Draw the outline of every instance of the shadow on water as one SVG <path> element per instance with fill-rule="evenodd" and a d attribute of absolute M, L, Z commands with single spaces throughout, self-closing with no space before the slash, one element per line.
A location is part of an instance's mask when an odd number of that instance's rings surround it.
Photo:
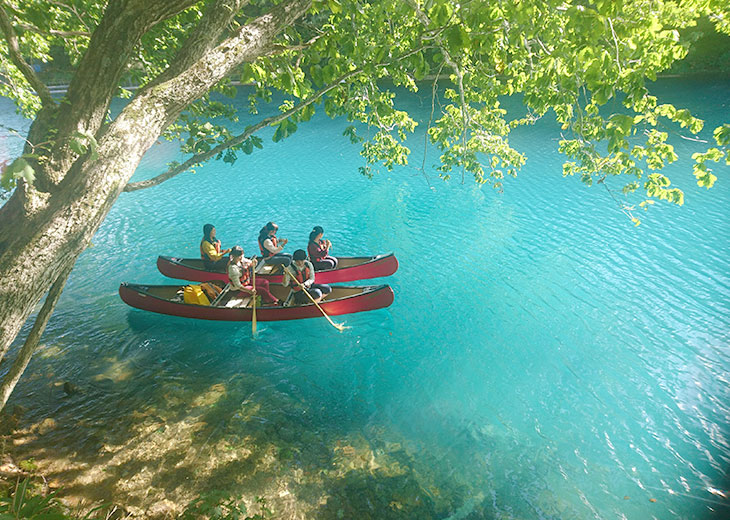
<path fill-rule="evenodd" d="M 222 324 L 183 320 L 131 311 L 126 315 L 130 331 L 118 337 L 92 327 L 83 341 L 65 336 L 43 346 L 14 397 L 15 431 L 9 436 L 16 459 L 34 459 L 52 487 L 58 487 L 66 501 L 83 507 L 106 500 L 118 504 L 134 515 L 159 516 L 179 512 L 185 504 L 206 491 L 222 490 L 252 503 L 261 495 L 278 518 L 446 518 L 463 506 L 471 491 L 454 480 L 425 469 L 406 442 L 370 421 L 366 404 L 356 401 L 336 402 L 337 389 L 328 388 L 326 404 L 302 389 L 302 382 L 276 372 L 277 357 L 266 349 L 281 342 L 275 331 L 263 329 L 263 339 L 251 340 L 249 324 Z M 168 338 L 164 349 L 155 349 L 160 338 L 171 336 L 195 339 L 172 344 Z M 262 375 L 261 364 L 272 365 L 271 376 Z"/>

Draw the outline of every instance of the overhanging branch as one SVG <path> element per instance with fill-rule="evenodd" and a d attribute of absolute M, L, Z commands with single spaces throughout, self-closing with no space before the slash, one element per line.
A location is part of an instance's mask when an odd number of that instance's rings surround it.
<path fill-rule="evenodd" d="M 0 5 L 0 25 L 6 39 L 11 60 L 25 78 L 36 92 L 44 106 L 51 106 L 55 104 L 50 92 L 46 85 L 40 80 L 33 69 L 23 58 L 20 52 L 19 43 L 11 22 L 4 8 Z"/>
<path fill-rule="evenodd" d="M 217 43 L 220 37 L 239 11 L 247 4 L 250 0 L 217 0 L 208 7 L 206 12 L 177 53 L 172 63 L 153 83 L 161 83 L 181 73 L 189 68 Z"/>
<path fill-rule="evenodd" d="M 290 109 L 275 116 L 268 117 L 249 127 L 241 134 L 225 141 L 207 152 L 195 155 L 184 162 L 153 178 L 147 180 L 127 184 L 123 191 L 130 192 L 152 187 L 172 178 L 198 164 L 208 160 L 227 149 L 242 143 L 255 133 L 263 128 L 280 122 L 315 102 L 328 92 L 335 88 L 344 81 L 360 73 L 363 69 L 357 69 L 340 77 L 308 98 Z"/>
<path fill-rule="evenodd" d="M 64 31 L 52 29 L 46 30 L 41 29 L 33 25 L 20 23 L 17 26 L 27 31 L 33 32 L 39 34 L 55 36 L 66 37 L 90 37 L 91 33 L 87 31 Z"/>
<path fill-rule="evenodd" d="M 280 122 L 315 102 L 328 92 L 335 88 L 343 82 L 361 73 L 364 68 L 358 68 L 341 76 L 306 99 L 285 112 L 262 120 L 254 125 L 250 126 L 241 134 L 225 141 L 208 151 L 191 157 L 183 163 L 169 169 L 165 172 L 150 179 L 127 184 L 124 188 L 123 192 L 131 192 L 155 186 L 180 174 L 197 164 L 203 163 L 229 148 L 240 144 L 256 132 L 263 128 Z M 384 67 L 403 60 L 431 46 L 419 46 L 388 62 L 375 64 L 376 67 Z"/>

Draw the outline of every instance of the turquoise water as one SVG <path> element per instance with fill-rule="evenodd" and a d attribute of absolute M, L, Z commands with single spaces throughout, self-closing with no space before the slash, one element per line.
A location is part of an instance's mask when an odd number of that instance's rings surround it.
<path fill-rule="evenodd" d="M 346 123 L 317 117 L 290 138 L 240 159 L 233 167 L 215 162 L 148 190 L 122 195 L 75 269 L 44 337 L 44 354 L 33 361 L 10 403 L 25 406 L 25 425 L 53 417 L 59 426 L 31 447 L 38 453 L 92 463 L 109 459 L 103 446 L 135 433 L 133 413 L 152 408 L 169 423 L 197 405 L 190 401 L 214 385 L 224 385 L 227 394 L 204 419 L 210 432 L 199 438 L 200 450 L 213 453 L 215 441 L 233 446 L 242 438 L 261 446 L 269 439 L 279 444 L 278 462 L 266 483 L 301 469 L 317 483 L 288 480 L 290 492 L 309 507 L 310 518 L 730 518 L 730 168 L 717 166 L 718 184 L 710 191 L 696 187 L 687 159 L 666 169 L 687 196 L 684 207 L 658 205 L 640 216 L 644 222 L 636 229 L 603 187 L 585 188 L 577 179 L 561 179 L 562 157 L 555 152 L 559 131 L 547 122 L 515 132 L 510 142 L 529 156 L 517 180 L 508 180 L 503 195 L 457 177 L 445 184 L 434 174 L 435 150 L 428 151 L 425 173 L 414 167 L 379 173 L 372 181 L 358 176 L 359 150 L 340 135 Z M 396 301 L 388 309 L 342 317 L 350 328 L 339 334 L 323 320 L 259 324 L 260 335 L 253 341 L 247 324 L 209 323 L 145 313 L 128 308 L 115 294 L 120 281 L 167 283 L 154 267 L 157 254 L 196 256 L 202 224 L 214 223 L 225 248 L 238 243 L 251 253 L 257 230 L 273 219 L 292 246 L 303 247 L 312 225 L 322 225 L 337 255 L 396 252 L 401 269 L 389 279 Z M 718 123 L 730 120 L 730 82 L 664 79 L 653 90 L 706 119 L 705 140 Z M 148 152 L 134 180 L 155 175 L 177 156 L 174 145 L 161 143 Z M 250 466 L 224 465 L 213 475 L 231 489 L 260 490 L 246 480 Z M 422 96 L 401 95 L 399 103 L 428 118 L 428 88 Z M 353 451 L 371 456 L 375 462 L 333 473 Z M 49 381 L 74 381 L 81 391 L 65 399 Z M 684 158 L 701 147 L 697 143 L 674 137 L 673 142 Z M 412 165 L 421 166 L 423 134 L 412 138 Z M 161 489 L 180 476 L 171 471 L 148 484 Z M 133 479 L 132 472 L 116 468 L 110 480 Z M 240 411 L 254 401 L 260 407 L 247 416 Z M 177 464 L 174 453 L 157 464 Z"/>

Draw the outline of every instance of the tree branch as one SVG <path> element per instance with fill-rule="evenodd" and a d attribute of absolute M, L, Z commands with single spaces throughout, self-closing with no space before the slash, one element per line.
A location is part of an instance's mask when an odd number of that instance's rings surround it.
<path fill-rule="evenodd" d="M 50 3 L 66 9 L 72 12 L 83 26 L 87 28 L 90 33 L 92 32 L 86 23 L 83 18 L 79 13 L 75 6 L 66 4 L 66 3 L 59 1 L 50 0 Z"/>
<path fill-rule="evenodd" d="M 11 368 L 0 385 L 0 411 L 4 407 L 9 397 L 23 373 L 37 347 L 51 315 L 56 305 L 73 267 L 75 261 L 67 261 L 67 265 L 63 268 L 53 284 L 26 340 L 13 363 Z"/>
<path fill-rule="evenodd" d="M 155 186 L 180 174 L 197 164 L 207 161 L 224 150 L 242 143 L 252 135 L 264 127 L 278 123 L 289 117 L 307 106 L 315 102 L 324 95 L 351 77 L 360 73 L 363 69 L 357 69 L 340 77 L 308 98 L 290 109 L 275 116 L 268 117 L 249 127 L 241 134 L 225 141 L 207 152 L 194 155 L 183 163 L 174 167 L 163 173 L 147 180 L 127 184 L 124 188 L 123 192 L 131 192 Z"/>
<path fill-rule="evenodd" d="M 23 58 L 20 52 L 17 36 L 14 30 L 11 22 L 4 8 L 0 4 L 0 25 L 6 39 L 11 60 L 36 92 L 44 106 L 51 106 L 55 104 L 50 92 L 45 84 L 38 77 L 33 69 Z"/>
<path fill-rule="evenodd" d="M 173 78 L 189 68 L 216 44 L 221 35 L 237 14 L 251 0 L 215 0 L 209 7 L 205 14 L 177 53 L 172 63 L 154 82 L 158 84 Z"/>
<path fill-rule="evenodd" d="M 363 69 L 359 68 L 341 76 L 306 99 L 285 112 L 262 120 L 254 125 L 250 126 L 241 134 L 225 141 L 207 152 L 194 155 L 183 163 L 169 169 L 165 172 L 147 180 L 127 184 L 124 188 L 123 192 L 130 192 L 153 187 L 182 173 L 195 165 L 206 161 L 225 150 L 242 143 L 260 129 L 280 122 L 319 99 L 324 95 L 345 81 L 361 73 Z M 421 46 L 404 54 L 389 62 L 376 64 L 377 67 L 383 67 L 407 58 L 418 52 L 431 47 Z"/>
<path fill-rule="evenodd" d="M 78 36 L 83 37 L 90 37 L 91 33 L 87 31 L 63 31 L 52 29 L 46 31 L 39 28 L 33 25 L 21 23 L 18 23 L 17 26 L 27 31 L 33 32 L 35 33 L 48 35 L 64 37 L 74 37 Z"/>
<path fill-rule="evenodd" d="M 155 25 L 195 4 L 199 0 L 167 0 L 163 2 L 149 2 L 145 0 L 109 0 L 102 18 L 92 35 L 88 47 L 69 86 L 66 97 L 67 102 L 61 103 L 57 121 L 58 137 L 52 152 L 53 163 L 48 166 L 43 184 L 58 185 L 78 156 L 68 145 L 70 139 L 78 132 L 95 137 L 105 119 L 112 98 L 116 91 L 121 77 L 142 36 Z"/>
<path fill-rule="evenodd" d="M 78 185 L 75 189 L 81 189 L 99 184 L 114 184 L 114 189 L 120 193 L 134 172 L 142 155 L 158 138 L 163 130 L 168 127 L 191 102 L 201 97 L 242 63 L 253 61 L 266 52 L 283 29 L 305 14 L 311 5 L 311 0 L 291 0 L 278 4 L 271 10 L 241 27 L 231 36 L 209 51 L 188 69 L 172 79 L 160 84 L 150 84 L 142 88 L 109 126 L 99 141 L 98 151 L 99 161 L 123 154 L 124 160 L 111 171 L 100 168 L 93 168 L 93 162 L 74 176 Z"/>

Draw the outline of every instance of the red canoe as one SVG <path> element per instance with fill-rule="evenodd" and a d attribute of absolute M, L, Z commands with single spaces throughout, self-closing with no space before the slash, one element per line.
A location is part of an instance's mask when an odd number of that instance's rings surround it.
<path fill-rule="evenodd" d="M 243 299 L 232 297 L 229 292 L 215 305 L 203 305 L 184 303 L 177 298 L 178 292 L 186 286 L 175 285 L 146 285 L 122 283 L 119 288 L 119 293 L 122 300 L 129 305 L 139 309 L 176 316 L 201 319 L 228 321 L 251 321 L 252 313 L 250 297 Z M 390 306 L 394 299 L 393 290 L 387 285 L 375 286 L 334 286 L 331 293 L 319 303 L 328 315 L 340 315 L 373 310 Z M 257 321 L 289 320 L 322 317 L 321 312 L 312 303 L 304 305 L 294 305 L 285 307 L 265 305 L 257 308 Z M 290 289 L 280 285 L 270 284 L 270 290 L 278 298 L 284 300 L 288 296 Z"/>
<path fill-rule="evenodd" d="M 315 282 L 324 284 L 359 280 L 390 276 L 398 270 L 398 262 L 393 253 L 368 257 L 338 257 L 338 267 L 334 269 L 315 271 Z M 165 256 L 159 256 L 157 262 L 158 269 L 165 276 L 178 279 L 202 282 L 217 280 L 228 282 L 227 274 L 223 270 L 215 271 L 206 270 L 201 259 L 180 258 Z M 272 283 L 281 283 L 283 276 L 280 266 L 265 266 L 256 274 Z"/>

